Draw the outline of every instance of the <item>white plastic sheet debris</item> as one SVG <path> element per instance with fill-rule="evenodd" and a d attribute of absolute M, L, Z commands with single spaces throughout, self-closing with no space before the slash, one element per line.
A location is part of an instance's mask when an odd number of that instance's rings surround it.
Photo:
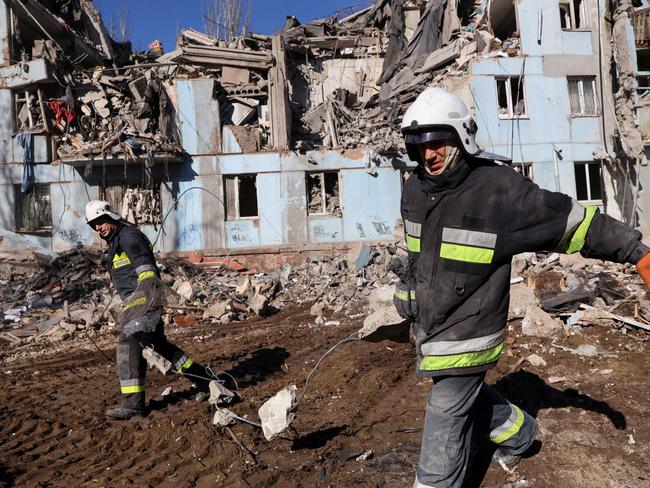
<path fill-rule="evenodd" d="M 283 432 L 289 427 L 295 416 L 292 410 L 295 403 L 297 387 L 293 384 L 280 391 L 264 403 L 257 412 L 261 420 L 262 427 L 265 438 L 269 441 L 273 439 Z"/>
<path fill-rule="evenodd" d="M 229 404 L 233 402 L 236 396 L 234 392 L 223 386 L 220 382 L 216 380 L 212 380 L 209 384 L 210 392 L 210 396 L 208 401 L 215 406 L 221 404 Z"/>
<path fill-rule="evenodd" d="M 147 347 L 143 349 L 142 354 L 143 358 L 146 360 L 149 367 L 158 369 L 165 376 L 172 368 L 172 363 L 153 350 L 153 348 Z"/>

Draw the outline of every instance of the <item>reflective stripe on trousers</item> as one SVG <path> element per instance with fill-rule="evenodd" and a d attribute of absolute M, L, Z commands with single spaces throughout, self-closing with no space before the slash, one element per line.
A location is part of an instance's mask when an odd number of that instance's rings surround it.
<path fill-rule="evenodd" d="M 499 442 L 499 447 L 511 454 L 520 454 L 527 450 L 534 441 L 537 430 L 535 420 L 522 410 L 508 402 L 496 389 L 482 382 L 486 373 L 479 373 L 474 375 L 441 377 L 435 380 L 427 402 L 420 458 L 417 469 L 417 487 L 460 488 L 466 479 L 473 431 L 491 438 L 494 433 Z M 519 411 L 522 417 L 520 421 Z"/>

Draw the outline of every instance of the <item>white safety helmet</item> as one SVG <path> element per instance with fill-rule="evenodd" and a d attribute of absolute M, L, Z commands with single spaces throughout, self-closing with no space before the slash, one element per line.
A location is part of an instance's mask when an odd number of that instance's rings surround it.
<path fill-rule="evenodd" d="M 102 216 L 107 216 L 116 221 L 120 221 L 122 218 L 120 214 L 106 201 L 97 200 L 93 200 L 88 202 L 85 208 L 86 222 L 93 228 L 93 221 Z"/>
<path fill-rule="evenodd" d="M 476 124 L 463 101 L 457 96 L 441 88 L 434 87 L 424 90 L 408 108 L 402 120 L 401 129 L 404 136 L 407 152 L 411 160 L 420 162 L 420 155 L 416 144 L 437 140 L 457 140 L 465 154 L 471 156 L 479 156 L 482 151 L 476 142 L 475 137 L 477 130 Z"/>

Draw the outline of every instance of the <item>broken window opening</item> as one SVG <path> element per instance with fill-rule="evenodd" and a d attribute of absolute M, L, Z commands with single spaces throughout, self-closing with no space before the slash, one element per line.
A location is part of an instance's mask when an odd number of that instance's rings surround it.
<path fill-rule="evenodd" d="M 500 118 L 513 118 L 526 116 L 526 107 L 524 95 L 524 88 L 523 77 L 508 77 L 504 78 L 497 78 L 496 81 L 498 105 L 498 114 Z"/>
<path fill-rule="evenodd" d="M 307 181 L 308 215 L 331 215 L 337 217 L 342 217 L 342 210 L 340 205 L 339 182 L 339 176 L 338 172 L 323 172 L 319 173 L 307 173 L 306 177 Z"/>
<path fill-rule="evenodd" d="M 564 30 L 582 30 L 589 29 L 587 9 L 587 0 L 572 0 L 568 1 L 563 1 L 559 3 L 559 8 L 561 27 Z"/>
<path fill-rule="evenodd" d="M 571 116 L 594 116 L 598 115 L 596 99 L 595 81 L 595 77 L 567 77 L 568 82 Z"/>
<path fill-rule="evenodd" d="M 14 185 L 15 205 L 15 232 L 20 233 L 50 233 L 52 230 L 52 217 L 50 188 L 50 184 L 33 184 L 27 191 L 23 193 L 20 185 Z"/>
<path fill-rule="evenodd" d="M 602 167 L 600 162 L 575 162 L 574 167 L 576 187 L 576 200 L 583 201 L 600 202 L 603 198 L 602 173 Z"/>
<path fill-rule="evenodd" d="M 15 92 L 14 96 L 15 104 L 15 127 L 17 132 L 29 131 L 34 132 L 43 131 L 47 129 L 45 112 L 43 100 L 43 95 L 41 89 L 34 89 L 21 92 Z"/>
<path fill-rule="evenodd" d="M 514 2 L 511 0 L 493 0 L 489 5 L 489 19 L 491 30 L 496 37 L 502 41 L 515 37 L 518 31 L 517 20 L 517 14 Z"/>
<path fill-rule="evenodd" d="M 532 163 L 528 162 L 518 162 L 513 164 L 513 169 L 521 174 L 527 178 L 533 181 L 533 167 Z"/>
<path fill-rule="evenodd" d="M 258 205 L 256 179 L 257 175 L 239 175 L 235 176 L 224 176 L 224 186 L 226 210 L 226 220 L 232 220 L 247 218 L 253 218 L 258 217 Z"/>
<path fill-rule="evenodd" d="M 142 185 L 134 184 L 115 184 L 102 187 L 101 198 L 109 202 L 113 207 L 119 211 L 121 216 L 126 220 L 137 225 L 152 225 L 157 226 L 162 224 L 162 205 L 159 185 L 155 185 L 150 189 L 145 189 Z"/>

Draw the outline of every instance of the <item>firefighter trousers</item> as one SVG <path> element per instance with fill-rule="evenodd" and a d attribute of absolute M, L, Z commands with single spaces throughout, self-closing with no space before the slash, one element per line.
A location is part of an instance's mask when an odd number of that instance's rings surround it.
<path fill-rule="evenodd" d="M 538 427 L 534 418 L 507 400 L 492 387 L 484 383 L 485 372 L 472 375 L 434 378 L 434 383 L 427 401 L 420 457 L 417 469 L 417 477 L 414 487 L 419 488 L 433 487 L 440 488 L 452 488 L 461 487 L 466 476 L 471 451 L 473 432 L 484 435 L 505 454 L 519 455 L 526 451 L 534 442 Z"/>
<path fill-rule="evenodd" d="M 198 378 L 194 375 L 209 377 L 206 373 L 205 367 L 195 362 L 181 349 L 167 340 L 162 322 L 156 327 L 155 332 L 137 332 L 127 336 L 121 335 L 116 349 L 117 369 L 124 406 L 130 409 L 143 411 L 145 404 L 145 378 L 147 365 L 142 353 L 144 347 L 151 347 L 159 354 L 172 363 L 174 369 L 182 375 L 188 374 L 187 378 L 196 385 L 200 391 L 209 391 L 209 380 Z"/>

